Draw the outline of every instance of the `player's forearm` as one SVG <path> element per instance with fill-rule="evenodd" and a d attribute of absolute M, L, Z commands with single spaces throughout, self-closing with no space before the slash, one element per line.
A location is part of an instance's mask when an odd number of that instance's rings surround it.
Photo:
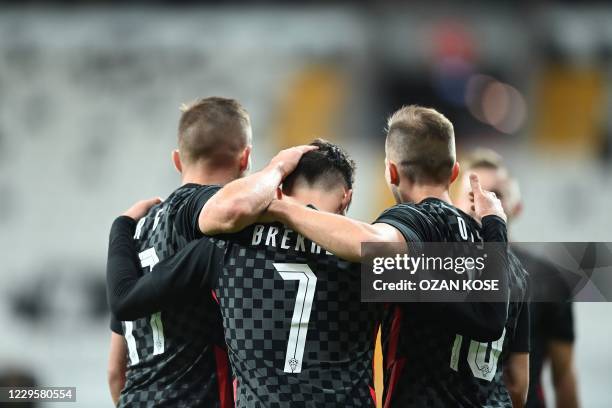
<path fill-rule="evenodd" d="M 525 406 L 526 402 L 529 385 L 529 353 L 519 352 L 512 352 L 509 357 L 505 365 L 503 379 L 512 401 L 513 407 L 521 408 Z"/>
<path fill-rule="evenodd" d="M 554 385 L 557 404 L 557 408 L 577 408 L 579 405 L 578 400 L 576 379 L 572 368 L 571 370 L 562 377 L 556 381 Z"/>
<path fill-rule="evenodd" d="M 499 294 L 497 294 L 498 302 L 482 302 L 480 292 L 470 292 L 465 301 L 445 306 L 445 314 L 450 325 L 459 333 L 481 342 L 488 342 L 498 340 L 502 335 L 507 319 L 510 293 L 509 286 L 509 276 L 511 265 L 508 260 L 507 247 L 507 234 L 505 222 L 500 218 L 493 216 L 483 218 L 483 237 L 486 242 L 498 242 L 500 245 L 489 246 L 487 262 L 480 279 L 494 280 L 498 281 Z"/>
<path fill-rule="evenodd" d="M 118 404 L 120 396 L 121 391 L 125 384 L 125 375 L 121 375 L 118 373 L 109 373 L 108 380 L 109 388 L 111 396 L 112 401 L 115 406 Z"/>
<path fill-rule="evenodd" d="M 527 395 L 528 383 L 526 388 L 521 385 L 518 385 L 514 383 L 506 378 L 504 378 L 504 381 L 512 402 L 512 408 L 521 408 L 525 406 Z"/>
<path fill-rule="evenodd" d="M 573 343 L 564 341 L 552 341 L 549 345 L 548 350 L 551 362 L 552 380 L 557 402 L 557 407 L 566 408 L 574 408 L 578 406 L 577 388 L 575 370 L 573 363 Z"/>
<path fill-rule="evenodd" d="M 140 267 L 132 235 L 136 223 L 128 217 L 119 217 L 113 224 L 110 235 L 107 263 L 107 295 L 110 308 L 116 318 L 123 321 L 132 320 L 145 316 L 158 309 L 155 302 L 159 298 L 154 281 L 146 285 L 149 289 L 145 290 L 141 287 L 151 278 L 139 283 L 139 275 Z M 141 290 L 136 290 L 138 283 Z"/>
<path fill-rule="evenodd" d="M 247 177 L 233 181 L 225 186 L 213 197 L 206 203 L 199 216 L 199 226 L 202 233 L 209 235 L 236 232 L 257 221 L 259 216 L 276 196 L 276 191 L 284 176 L 282 163 L 271 163 L 264 169 Z"/>
<path fill-rule="evenodd" d="M 140 267 L 133 238 L 134 222 L 127 217 L 119 217 L 113 224 L 111 231 L 107 264 L 107 290 L 108 302 L 115 318 L 124 321 L 129 321 L 144 317 L 182 301 L 193 299 L 200 295 L 203 288 L 208 288 L 209 281 L 206 276 L 213 270 L 213 263 L 216 259 L 211 256 L 211 252 L 205 250 L 213 247 L 208 238 L 190 242 L 182 251 L 170 258 L 157 263 L 151 272 L 140 276 Z"/>
<path fill-rule="evenodd" d="M 357 262 L 361 261 L 361 242 L 379 241 L 375 228 L 369 224 L 351 219 L 347 217 L 315 210 L 296 203 L 288 203 L 278 199 L 270 207 L 270 211 L 274 218 L 284 223 L 294 230 L 342 259 Z"/>
<path fill-rule="evenodd" d="M 121 391 L 125 385 L 126 377 L 126 366 L 127 362 L 126 357 L 126 347 L 124 339 L 122 335 L 113 332 L 111 335 L 111 340 L 107 378 L 110 392 L 114 405 L 117 405 L 119 400 Z"/>

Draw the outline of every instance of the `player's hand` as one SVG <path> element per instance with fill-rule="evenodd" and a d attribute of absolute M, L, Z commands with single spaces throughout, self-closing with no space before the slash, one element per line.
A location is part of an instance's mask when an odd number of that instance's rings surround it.
<path fill-rule="evenodd" d="M 277 199 L 272 200 L 265 212 L 259 217 L 259 222 L 284 222 L 286 213 L 291 210 L 291 206 L 297 205 L 302 206 L 304 205 L 293 198 L 286 195 L 283 195 L 280 189 L 277 192 Z"/>
<path fill-rule="evenodd" d="M 164 201 L 159 197 L 155 197 L 147 200 L 142 200 L 137 202 L 133 205 L 126 211 L 122 215 L 127 216 L 137 221 L 141 218 L 146 215 L 150 208 Z"/>
<path fill-rule="evenodd" d="M 470 183 L 472 191 L 469 193 L 472 204 L 472 211 L 475 213 L 476 217 L 479 221 L 484 217 L 490 215 L 495 215 L 501 217 L 504 221 L 508 221 L 501 202 L 493 192 L 483 190 L 481 186 L 477 174 L 470 174 Z"/>
<path fill-rule="evenodd" d="M 306 145 L 301 145 L 286 149 L 281 151 L 272 159 L 270 163 L 271 165 L 280 167 L 282 174 L 283 179 L 289 175 L 296 168 L 299 161 L 304 154 L 311 151 L 318 149 L 318 146 Z"/>

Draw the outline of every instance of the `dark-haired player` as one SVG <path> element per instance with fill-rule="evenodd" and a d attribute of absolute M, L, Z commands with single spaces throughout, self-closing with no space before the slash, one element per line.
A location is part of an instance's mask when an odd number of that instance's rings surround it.
<path fill-rule="evenodd" d="M 111 347 L 109 367 L 109 383 L 114 402 L 121 406 L 178 406 L 229 407 L 234 405 L 228 359 L 223 339 L 221 319 L 218 306 L 211 295 L 194 298 L 187 302 L 178 302 L 136 317 L 121 310 L 113 300 L 119 295 L 109 281 L 108 296 L 113 315 Z M 173 151 L 173 161 L 181 176 L 181 186 L 162 203 L 155 205 L 137 225 L 133 236 L 138 253 L 140 273 L 148 274 L 156 263 L 171 256 L 189 242 L 202 236 L 202 226 L 206 217 L 216 217 L 220 210 L 214 207 L 204 210 L 205 203 L 219 190 L 219 186 L 242 176 L 249 168 L 251 145 L 251 128 L 248 113 L 236 100 L 210 96 L 185 107 L 180 119 L 178 133 L 178 150 Z M 303 149 L 295 148 L 281 152 L 263 173 L 274 179 L 280 179 L 297 164 Z M 126 353 L 130 361 L 126 374 Z"/>
<path fill-rule="evenodd" d="M 436 110 L 410 105 L 395 112 L 389 120 L 386 144 L 386 179 L 398 205 L 386 210 L 373 225 L 309 209 L 283 200 L 274 201 L 268 210 L 279 220 L 342 258 L 357 261 L 361 257 L 361 242 L 423 242 L 506 241 L 504 220 L 495 215 L 505 217 L 499 201 L 492 193 L 482 191 L 476 177 L 472 181 L 475 209 L 482 221 L 482 227 L 471 217 L 452 205 L 448 191 L 459 170 L 455 157 L 454 131 L 451 122 Z M 385 407 L 484 407 L 511 406 L 511 401 L 502 379 L 502 368 L 498 361 L 514 334 L 514 317 L 508 318 L 508 302 L 491 303 L 419 304 L 401 304 L 394 307 L 383 328 L 385 383 Z M 509 299 L 508 270 L 499 271 L 500 287 L 505 297 Z M 496 225 L 504 230 L 503 236 L 490 234 Z"/>
<path fill-rule="evenodd" d="M 171 258 L 156 265 L 151 273 L 139 277 L 133 242 L 130 238 L 135 225 L 133 219 L 122 217 L 115 222 L 111 235 L 108 270 L 118 312 L 134 315 L 141 315 L 169 307 L 187 299 L 205 297 L 211 287 L 215 289 L 221 308 L 229 354 L 236 379 L 236 403 L 238 407 L 276 407 L 280 406 L 313 407 L 361 407 L 374 406 L 372 363 L 375 338 L 382 311 L 379 305 L 360 303 L 360 266 L 337 258 L 307 239 L 279 223 L 257 223 L 237 233 L 222 236 L 223 240 L 205 237 L 191 244 Z M 315 141 L 318 149 L 305 154 L 294 171 L 284 180 L 282 192 L 305 205 L 312 205 L 319 210 L 343 214 L 351 201 L 354 172 L 354 163 L 339 147 L 323 141 Z M 132 210 L 127 213 L 136 218 L 140 215 Z M 243 179 L 248 183 L 255 175 Z M 268 190 L 273 197 L 275 187 Z"/>

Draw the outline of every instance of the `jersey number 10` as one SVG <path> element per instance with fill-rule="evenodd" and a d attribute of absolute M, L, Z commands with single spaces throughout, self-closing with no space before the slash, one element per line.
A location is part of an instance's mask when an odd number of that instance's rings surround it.
<path fill-rule="evenodd" d="M 504 329 L 500 338 L 495 341 L 487 343 L 483 343 L 472 340 L 470 340 L 469 348 L 467 358 L 468 363 L 474 377 L 488 381 L 492 381 L 496 373 L 499 358 L 502 351 L 506 330 Z M 451 354 L 450 366 L 454 371 L 458 371 L 459 358 L 463 339 L 462 335 L 456 334 Z"/>

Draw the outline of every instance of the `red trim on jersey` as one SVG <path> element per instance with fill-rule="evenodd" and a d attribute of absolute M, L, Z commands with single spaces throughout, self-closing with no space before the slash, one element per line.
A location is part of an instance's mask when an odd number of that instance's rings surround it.
<path fill-rule="evenodd" d="M 373 401 L 374 406 L 376 406 L 376 393 L 375 389 L 371 386 L 369 386 L 370 394 Z"/>
<path fill-rule="evenodd" d="M 391 402 L 394 390 L 400 376 L 404 368 L 405 364 L 405 358 L 400 360 L 396 360 L 392 365 L 391 371 L 388 388 L 386 395 L 386 399 L 384 402 L 384 408 L 388 408 L 391 406 Z"/>
<path fill-rule="evenodd" d="M 393 318 L 391 323 L 391 327 L 389 335 L 390 337 L 388 344 L 388 348 L 387 353 L 385 356 L 386 360 L 386 369 L 389 369 L 390 367 L 396 359 L 397 348 L 399 340 L 399 336 L 401 324 L 402 316 L 402 312 L 399 306 L 396 306 L 393 314 Z"/>
<path fill-rule="evenodd" d="M 225 349 L 215 345 L 213 347 L 215 356 L 218 385 L 220 408 L 233 408 L 235 405 L 231 385 L 231 381 L 230 370 L 227 353 L 226 353 Z"/>
<path fill-rule="evenodd" d="M 214 290 L 211 290 L 212 298 L 213 296 L 214 301 L 218 304 L 220 303 L 218 299 Z"/>
<path fill-rule="evenodd" d="M 402 317 L 402 312 L 399 306 L 396 306 L 393 315 L 393 319 L 392 319 L 387 352 L 385 356 L 385 371 L 390 371 L 389 378 L 385 395 L 384 408 L 387 408 L 391 406 L 391 401 L 394 390 L 405 364 L 405 359 L 398 359 L 396 354 L 398 345 L 400 329 Z"/>
<path fill-rule="evenodd" d="M 538 384 L 537 388 L 536 389 L 536 393 L 538 401 L 540 402 L 543 407 L 546 407 L 546 403 L 544 391 L 542 384 Z"/>

